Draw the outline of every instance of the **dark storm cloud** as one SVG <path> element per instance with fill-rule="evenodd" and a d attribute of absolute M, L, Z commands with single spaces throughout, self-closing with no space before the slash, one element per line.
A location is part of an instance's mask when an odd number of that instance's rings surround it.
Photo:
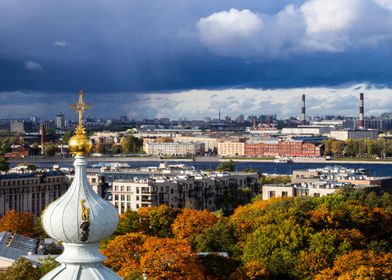
<path fill-rule="evenodd" d="M 64 92 L 77 93 L 80 87 L 89 92 L 94 92 L 93 101 L 97 102 L 111 93 L 127 93 L 130 99 L 141 93 L 178 91 L 199 88 L 215 89 L 234 88 L 285 88 L 319 86 L 332 86 L 362 82 L 387 85 L 392 85 L 391 43 L 392 6 L 388 0 L 269 0 L 265 1 L 253 0 L 236 1 L 232 0 L 195 0 L 183 1 L 179 0 L 109 1 L 105 0 L 65 1 L 39 0 L 35 1 L 3 0 L 0 4 L 0 92 L 24 92 L 27 100 L 35 95 L 37 100 L 44 96 L 42 102 L 50 102 L 64 96 Z M 21 100 L 16 97 L 9 105 L 22 105 Z"/>

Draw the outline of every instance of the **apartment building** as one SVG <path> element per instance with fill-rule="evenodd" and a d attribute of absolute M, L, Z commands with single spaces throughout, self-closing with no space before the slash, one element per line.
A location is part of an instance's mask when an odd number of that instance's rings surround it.
<path fill-rule="evenodd" d="M 125 212 L 127 209 L 136 210 L 141 207 L 146 207 L 164 205 L 176 208 L 184 208 L 184 207 L 202 210 L 217 211 L 216 200 L 226 192 L 233 188 L 240 189 L 247 187 L 253 195 L 259 192 L 258 173 L 248 173 L 238 172 L 226 173 L 210 172 L 206 173 L 194 172 L 190 172 L 182 174 L 170 174 L 163 176 L 152 176 L 148 178 L 128 180 L 114 180 L 112 184 L 112 202 L 120 214 Z"/>
<path fill-rule="evenodd" d="M 154 156 L 182 156 L 191 155 L 204 154 L 204 143 L 197 142 L 193 143 L 184 143 L 180 142 L 172 143 L 161 143 L 147 142 L 143 144 L 143 149 L 146 154 Z"/>
<path fill-rule="evenodd" d="M 32 213 L 37 217 L 39 217 L 46 206 L 58 198 L 68 190 L 69 183 L 65 175 L 59 171 L 49 171 L 51 172 L 15 174 L 0 175 L 0 217 L 4 216 L 6 212 L 13 209 L 17 211 L 27 211 Z"/>
<path fill-rule="evenodd" d="M 205 136 L 176 136 L 174 139 L 175 142 L 186 143 L 203 143 L 204 145 L 204 152 L 211 152 L 216 153 L 218 148 L 218 143 L 219 139 Z"/>
<path fill-rule="evenodd" d="M 370 139 L 374 140 L 378 138 L 379 132 L 378 130 L 332 130 L 330 133 L 330 137 L 339 140 L 344 141 L 348 139 Z"/>
<path fill-rule="evenodd" d="M 318 197 L 333 194 L 340 188 L 347 187 L 358 189 L 364 189 L 378 191 L 390 191 L 392 188 L 392 177 L 370 177 L 365 169 L 353 169 L 340 166 L 331 166 L 323 168 L 294 171 L 291 177 L 291 184 L 264 185 L 262 189 L 262 195 L 263 199 L 268 199 L 274 197 L 291 197 L 295 196 L 300 197 Z"/>
<path fill-rule="evenodd" d="M 218 143 L 218 155 L 220 156 L 233 157 L 240 156 L 244 156 L 245 154 L 245 144 L 244 142 L 224 141 Z"/>

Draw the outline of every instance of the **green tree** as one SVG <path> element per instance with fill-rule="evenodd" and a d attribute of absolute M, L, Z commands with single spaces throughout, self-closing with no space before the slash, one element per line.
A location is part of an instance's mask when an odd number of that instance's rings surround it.
<path fill-rule="evenodd" d="M 38 144 L 39 143 L 34 142 L 31 147 L 31 154 L 34 156 L 39 155 L 41 150 Z"/>
<path fill-rule="evenodd" d="M 211 227 L 204 230 L 204 232 L 196 236 L 195 241 L 195 245 L 196 251 L 201 252 L 226 252 L 231 255 L 238 255 L 237 249 L 236 247 L 237 239 L 235 238 L 234 231 L 229 223 L 225 220 L 221 220 Z"/>
<path fill-rule="evenodd" d="M 233 160 L 228 160 L 230 161 L 225 161 L 220 163 L 217 167 L 216 170 L 221 172 L 228 171 L 228 172 L 235 171 L 235 164 Z"/>
<path fill-rule="evenodd" d="M 9 171 L 9 164 L 7 158 L 3 157 L 5 156 L 0 156 L 0 171 L 7 172 Z"/>
<path fill-rule="evenodd" d="M 294 269 L 298 258 L 297 254 L 301 249 L 305 248 L 311 229 L 299 224 L 293 218 L 284 220 L 279 224 L 269 224 L 260 226 L 246 242 L 243 253 L 243 261 L 258 261 L 263 265 L 268 268 L 272 275 L 283 277 L 286 277 L 295 273 Z"/>
<path fill-rule="evenodd" d="M 16 261 L 9 267 L 3 272 L 0 273 L 0 279 L 3 280 L 36 280 L 40 279 L 41 275 L 41 272 L 37 269 L 32 266 L 31 262 L 23 258 L 20 258 L 20 259 Z"/>
<path fill-rule="evenodd" d="M 115 144 L 113 144 L 111 150 L 112 153 L 114 154 L 118 154 L 122 151 L 121 150 L 120 146 L 119 146 Z"/>
<path fill-rule="evenodd" d="M 139 228 L 139 218 L 137 212 L 132 210 L 128 209 L 125 213 L 120 216 L 120 220 L 116 231 L 115 234 L 118 235 L 126 234 L 132 232 L 136 232 Z"/>
<path fill-rule="evenodd" d="M 134 136 L 132 133 L 129 133 L 121 139 L 121 151 L 124 153 L 140 153 L 142 150 L 143 144 L 143 140 Z"/>
<path fill-rule="evenodd" d="M 0 141 L 0 155 L 4 155 L 6 153 L 11 151 L 11 147 L 14 142 L 16 141 L 15 138 L 11 137 L 12 138 L 8 137 Z"/>
<path fill-rule="evenodd" d="M 39 273 L 40 271 L 41 276 L 43 276 L 55 268 L 60 265 L 54 258 L 50 257 L 48 259 L 47 257 L 39 268 L 38 266 Z"/>
<path fill-rule="evenodd" d="M 69 141 L 72 136 L 72 132 L 70 131 L 64 131 L 62 139 L 63 139 L 63 141 L 65 144 L 69 142 Z"/>
<path fill-rule="evenodd" d="M 172 208 L 166 205 L 162 205 L 158 207 L 149 207 L 139 208 L 137 213 L 139 218 L 140 226 L 140 230 L 146 234 L 158 237 L 174 237 L 171 228 L 173 223 L 176 218 L 181 212 L 181 210 L 176 208 Z"/>
<path fill-rule="evenodd" d="M 356 156 L 356 149 L 355 144 L 353 140 L 353 139 L 350 138 L 345 141 L 344 154 L 346 156 Z"/>
<path fill-rule="evenodd" d="M 44 240 L 43 239 L 48 237 L 48 236 L 43 228 L 42 223 L 41 217 L 39 217 L 36 222 L 34 228 L 34 237 L 40 240 Z"/>
<path fill-rule="evenodd" d="M 46 142 L 48 143 L 44 143 L 44 155 L 50 157 L 54 156 L 56 152 L 56 148 L 55 144 L 54 144 L 50 142 Z"/>

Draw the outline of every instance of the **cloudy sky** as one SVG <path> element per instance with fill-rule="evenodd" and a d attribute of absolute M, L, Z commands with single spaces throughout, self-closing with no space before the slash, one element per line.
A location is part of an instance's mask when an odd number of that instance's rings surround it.
<path fill-rule="evenodd" d="M 42 0 L 29 1 L 15 0 L 0 0 L 0 118 L 28 117 L 33 115 L 48 118 L 61 111 L 71 118 L 68 104 L 74 101 L 80 88 L 85 90 L 87 100 L 95 106 L 89 115 L 107 117 L 127 116 L 138 118 L 148 117 L 197 118 L 214 115 L 221 107 L 225 114 L 234 116 L 243 113 L 275 113 L 281 116 L 299 115 L 299 95 L 306 92 L 309 105 L 308 113 L 315 115 L 341 113 L 355 116 L 358 92 L 365 91 L 368 115 L 391 110 L 392 100 L 392 0 L 213 0 L 148 0 L 138 1 L 120 0 L 114 1 L 104 0 L 64 1 Z"/>

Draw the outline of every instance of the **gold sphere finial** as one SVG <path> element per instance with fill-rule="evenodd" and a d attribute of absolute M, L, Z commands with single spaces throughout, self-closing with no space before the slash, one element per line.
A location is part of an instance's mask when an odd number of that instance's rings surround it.
<path fill-rule="evenodd" d="M 78 125 L 75 130 L 75 135 L 70 138 L 69 143 L 69 148 L 72 154 L 80 156 L 87 155 L 91 153 L 92 147 L 92 142 L 86 135 L 85 129 L 82 120 L 83 112 L 88 109 L 92 109 L 92 106 L 83 102 L 83 92 L 84 91 L 80 90 L 79 95 L 79 99 L 77 103 L 69 106 L 78 113 Z"/>

